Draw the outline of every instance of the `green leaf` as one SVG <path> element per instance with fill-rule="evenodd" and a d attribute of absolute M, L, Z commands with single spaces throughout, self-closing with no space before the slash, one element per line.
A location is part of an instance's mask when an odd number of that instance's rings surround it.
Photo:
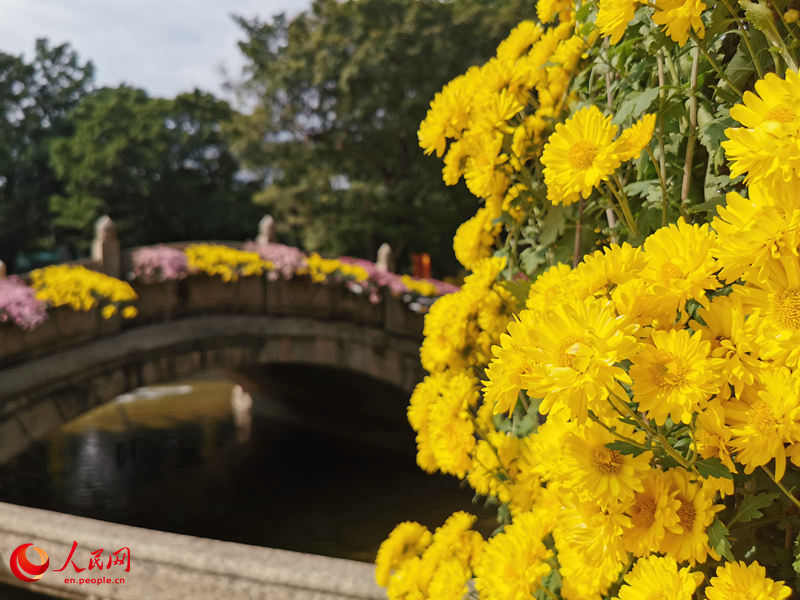
<path fill-rule="evenodd" d="M 520 280 L 504 281 L 500 284 L 507 289 L 514 297 L 516 301 L 518 310 L 521 310 L 525 306 L 529 290 L 532 284 L 532 281 L 527 279 L 518 279 Z"/>
<path fill-rule="evenodd" d="M 800 576 L 800 535 L 799 533 L 794 543 L 794 554 L 795 560 L 792 565 L 795 572 Z"/>
<path fill-rule="evenodd" d="M 721 461 L 718 457 L 714 457 L 702 460 L 695 463 L 695 467 L 700 475 L 707 477 L 711 477 L 733 479 L 733 475 L 730 471 Z"/>
<path fill-rule="evenodd" d="M 620 440 L 606 444 L 606 447 L 621 454 L 626 455 L 638 456 L 647 450 L 624 441 L 618 441 Z"/>
<path fill-rule="evenodd" d="M 777 493 L 761 493 L 754 496 L 745 496 L 736 514 L 728 525 L 731 525 L 736 521 L 746 522 L 763 517 L 763 510 L 781 495 Z"/>
<path fill-rule="evenodd" d="M 626 98 L 622 103 L 613 120 L 615 124 L 623 124 L 629 119 L 636 119 L 644 113 L 658 96 L 658 87 L 652 87 L 642 91 L 629 93 Z"/>
<path fill-rule="evenodd" d="M 557 238 L 564 233 L 566 225 L 566 213 L 567 209 L 561 205 L 552 205 L 542 223 L 542 232 L 540 236 L 540 244 L 543 246 L 549 246 L 555 242 Z"/>
<path fill-rule="evenodd" d="M 531 247 L 527 248 L 521 252 L 519 257 L 521 269 L 529 276 L 535 273 L 539 266 L 545 263 L 546 259 L 546 248 L 540 246 L 535 248 Z"/>
<path fill-rule="evenodd" d="M 736 558 L 733 555 L 731 545 L 728 539 L 729 531 L 725 525 L 718 519 L 715 519 L 711 526 L 707 529 L 707 533 L 710 547 L 726 559 L 733 562 Z"/>

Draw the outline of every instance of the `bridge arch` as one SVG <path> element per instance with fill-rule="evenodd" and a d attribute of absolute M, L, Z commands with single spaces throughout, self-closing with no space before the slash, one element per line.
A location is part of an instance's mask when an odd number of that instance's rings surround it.
<path fill-rule="evenodd" d="M 418 359 L 423 315 L 412 312 L 400 298 L 386 297 L 378 305 L 341 287 L 321 285 L 302 280 L 246 282 L 254 288 L 248 291 L 211 278 L 202 278 L 202 294 L 183 282 L 169 293 L 163 294 L 135 323 L 103 323 L 91 316 L 81 315 L 90 329 L 77 328 L 68 336 L 53 337 L 54 344 L 45 344 L 38 338 L 27 344 L 24 335 L 17 351 L 0 371 L 0 460 L 11 458 L 65 423 L 119 395 L 140 387 L 167 383 L 213 369 L 239 370 L 267 364 L 304 363 L 353 371 L 396 386 L 409 393 L 424 374 Z"/>

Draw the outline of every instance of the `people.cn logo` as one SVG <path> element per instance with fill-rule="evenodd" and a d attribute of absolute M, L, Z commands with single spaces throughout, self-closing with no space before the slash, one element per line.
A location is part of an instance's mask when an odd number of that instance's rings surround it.
<path fill-rule="evenodd" d="M 30 543 L 19 545 L 12 553 L 10 559 L 10 568 L 15 577 L 25 582 L 34 582 L 39 580 L 49 567 L 49 558 L 46 552 Z M 35 564 L 30 561 L 27 556 L 27 551 L 30 547 L 38 555 L 40 564 Z"/>

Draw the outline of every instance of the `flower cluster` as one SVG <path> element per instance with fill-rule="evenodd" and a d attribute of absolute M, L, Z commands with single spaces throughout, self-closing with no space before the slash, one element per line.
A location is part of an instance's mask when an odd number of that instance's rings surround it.
<path fill-rule="evenodd" d="M 33 329 L 47 319 L 46 304 L 37 298 L 35 290 L 26 285 L 19 277 L 13 276 L 0 280 L 0 323 L 9 322 L 25 330 Z"/>
<path fill-rule="evenodd" d="M 187 256 L 182 250 L 164 245 L 138 248 L 131 253 L 131 272 L 128 279 L 149 283 L 180 279 L 188 274 Z"/>
<path fill-rule="evenodd" d="M 273 281 L 279 278 L 290 279 L 296 274 L 302 274 L 307 271 L 306 262 L 306 255 L 299 249 L 294 247 L 276 243 L 260 244 L 253 242 L 249 242 L 244 245 L 244 250 L 250 252 L 256 252 L 265 261 L 272 263 L 273 269 L 268 272 L 267 276 L 269 280 Z"/>
<path fill-rule="evenodd" d="M 259 276 L 273 268 L 273 264 L 262 259 L 257 253 L 238 250 L 227 246 L 208 244 L 193 244 L 184 249 L 190 271 L 205 273 L 212 276 L 220 276 L 225 282 L 236 281 L 240 277 Z"/>
<path fill-rule="evenodd" d="M 569 86 L 579 58 L 590 41 L 574 33 L 574 13 L 566 8 L 560 13 L 564 19 L 560 24 L 544 27 L 531 21 L 521 23 L 498 48 L 496 56 L 483 66 L 472 68 L 446 85 L 436 96 L 419 130 L 419 142 L 426 153 L 444 157 L 443 179 L 447 185 L 455 185 L 463 176 L 470 191 L 486 202 L 474 217 L 460 227 L 454 241 L 455 256 L 467 268 L 472 269 L 479 260 L 488 256 L 501 229 L 497 220 L 504 211 L 517 220 L 526 216 L 533 198 L 533 191 L 522 183 L 528 176 L 527 157 L 539 152 L 553 121 L 564 111 L 569 95 Z"/>
<path fill-rule="evenodd" d="M 81 266 L 65 265 L 55 265 L 32 271 L 30 275 L 32 287 L 36 290 L 36 298 L 52 307 L 66 306 L 78 311 L 88 311 L 100 306 L 103 317 L 107 319 L 120 311 L 124 319 L 136 317 L 137 309 L 131 305 L 137 298 L 137 294 L 128 283 Z"/>
<path fill-rule="evenodd" d="M 312 253 L 307 260 L 307 265 L 312 281 L 320 283 L 335 280 L 341 280 L 359 282 L 365 282 L 368 278 L 368 272 L 361 266 L 335 259 L 325 259 L 316 253 Z"/>
<path fill-rule="evenodd" d="M 695 86 L 703 50 L 708 68 L 716 72 L 720 93 L 738 91 L 703 40 L 712 17 L 699 0 L 613 1 L 587 3 L 576 12 L 573 2 L 538 0 L 539 23 L 524 22 L 502 42 L 494 59 L 451 82 L 434 100 L 418 134 L 423 150 L 445 157 L 444 180 L 451 185 L 463 174 L 471 191 L 485 203 L 455 234 L 454 251 L 471 273 L 460 291 L 437 300 L 426 317 L 421 359 L 429 374 L 412 393 L 407 416 L 417 435 L 417 462 L 425 471 L 455 475 L 496 506 L 501 527 L 487 540 L 472 530 L 472 517 L 458 512 L 433 533 L 418 523 L 403 523 L 392 531 L 376 556 L 376 578 L 392 600 L 442 598 L 598 600 L 788 598 L 793 591 L 783 580 L 800 583 L 800 446 L 800 153 L 800 73 L 766 74 L 734 106 L 723 107 L 715 131 L 725 132 L 724 154 L 704 137 L 708 195 L 719 194 L 715 216 L 704 220 L 691 195 L 692 151 L 680 159 L 681 187 L 674 193 L 665 132 L 666 88 L 642 91 L 613 115 L 614 76 L 606 78 L 602 105 L 592 93 L 593 66 L 582 68 L 581 60 L 594 56 L 601 73 L 614 66 L 607 53 L 638 23 L 637 32 L 657 42 L 659 67 L 678 71 L 679 48 L 692 41 Z M 747 3 L 740 34 L 761 30 L 787 65 L 794 63 L 794 47 L 775 38 L 759 16 L 770 9 L 755 3 Z M 610 225 L 596 239 L 600 249 L 586 252 L 581 247 L 584 211 Z M 574 215 L 572 258 L 556 243 L 570 219 Z M 558 90 L 559 77 L 566 82 L 560 105 L 546 105 L 547 91 Z M 696 143 L 690 128 L 688 141 L 674 132 L 675 149 Z M 633 63 L 630 47 L 609 56 Z M 644 111 L 661 92 L 659 114 Z M 571 42 L 578 48 L 572 62 L 562 60 Z M 612 38 L 599 49 L 591 46 L 598 35 Z M 662 83 L 664 73 L 637 72 Z M 698 98 L 690 88 L 689 111 Z M 653 217 L 663 225 L 643 227 Z"/>
<path fill-rule="evenodd" d="M 611 44 L 617 44 L 634 19 L 637 5 L 652 5 L 655 9 L 651 16 L 653 23 L 662 26 L 667 35 L 680 46 L 685 46 L 691 33 L 701 39 L 705 37 L 705 28 L 701 15 L 708 6 L 701 0 L 655 0 L 655 2 L 645 2 L 641 0 L 598 0 L 597 27 L 603 35 L 609 37 Z"/>

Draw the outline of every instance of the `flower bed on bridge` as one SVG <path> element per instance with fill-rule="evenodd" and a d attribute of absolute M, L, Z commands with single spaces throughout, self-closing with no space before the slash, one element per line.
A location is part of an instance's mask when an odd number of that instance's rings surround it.
<path fill-rule="evenodd" d="M 117 316 L 127 319 L 138 317 L 148 320 L 168 318 L 180 311 L 179 282 L 187 280 L 189 310 L 238 309 L 244 307 L 248 313 L 265 311 L 264 283 L 306 278 L 316 285 L 340 287 L 356 295 L 367 294 L 372 303 L 379 303 L 384 296 L 400 296 L 418 312 L 427 310 L 427 299 L 458 289 L 437 280 L 422 280 L 383 271 L 370 261 L 348 257 L 327 260 L 316 254 L 309 256 L 296 248 L 279 244 L 258 244 L 248 241 L 242 250 L 219 244 L 190 244 L 184 248 L 162 245 L 135 249 L 131 254 L 127 283 L 82 266 L 56 265 L 30 272 L 28 284 L 23 278 L 13 276 L 0 282 L 0 333 L 6 332 L 5 355 L 22 344 L 9 341 L 21 338 L 21 331 L 38 329 L 52 313 L 69 326 L 53 327 L 50 335 L 40 331 L 36 338 L 48 343 L 70 331 L 80 328 L 69 314 L 87 312 L 86 328 L 95 329 L 95 315 L 107 320 Z M 207 281 L 217 277 L 226 283 L 224 289 Z M 332 302 L 331 298 L 319 296 L 316 303 Z M 293 300 L 287 297 L 283 303 L 288 307 Z M 346 296 L 334 301 L 347 304 Z"/>

